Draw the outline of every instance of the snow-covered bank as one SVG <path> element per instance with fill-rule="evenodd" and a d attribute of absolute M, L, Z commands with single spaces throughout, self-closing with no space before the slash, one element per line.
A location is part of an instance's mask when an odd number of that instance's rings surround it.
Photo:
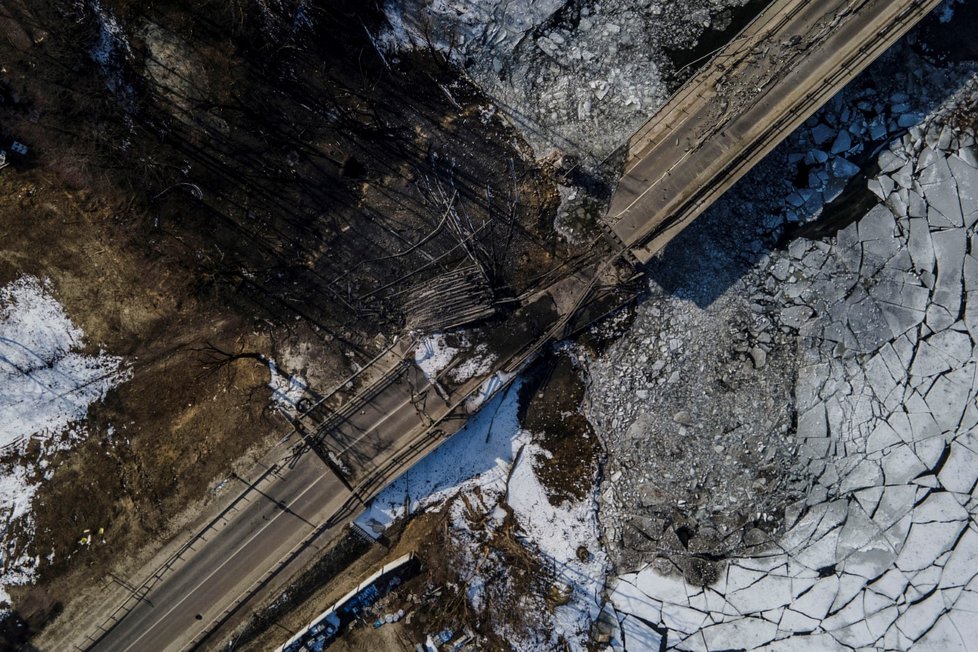
<path fill-rule="evenodd" d="M 4 548 L 0 578 L 0 601 L 10 602 L 1 587 L 29 582 L 38 561 L 19 552 L 13 536 L 29 539 L 33 532 L 29 506 L 40 483 L 54 472 L 48 465 L 53 453 L 69 449 L 88 434 L 84 425 L 89 405 L 104 398 L 106 393 L 129 377 L 121 358 L 100 352 L 95 355 L 84 354 L 85 336 L 70 320 L 47 286 L 36 278 L 24 276 L 0 289 L 0 441 L 6 462 L 0 471 L 0 530 Z"/>
<path fill-rule="evenodd" d="M 428 508 L 437 508 L 448 499 L 475 486 L 497 486 L 504 482 L 518 450 L 529 441 L 529 434 L 519 428 L 517 416 L 519 384 L 518 380 L 506 391 L 498 395 L 468 421 L 462 429 L 383 490 L 371 503 L 370 507 L 356 522 L 368 532 L 381 532 L 394 521 L 406 515 Z"/>
<path fill-rule="evenodd" d="M 532 434 L 520 428 L 517 415 L 520 380 L 490 401 L 460 431 L 386 489 L 372 503 L 367 512 L 356 521 L 367 532 L 379 533 L 403 515 L 424 510 L 440 510 L 448 504 L 451 536 L 464 557 L 455 570 L 465 584 L 469 601 L 477 612 L 492 608 L 497 599 L 522 600 L 531 613 L 517 630 L 500 621 L 493 624 L 519 650 L 535 650 L 554 645 L 562 638 L 575 650 L 587 649 L 591 625 L 600 611 L 607 564 L 605 554 L 600 548 L 595 496 L 553 505 L 533 469 L 537 463 L 546 463 L 546 452 L 533 442 Z M 552 575 L 553 589 L 563 596 L 550 613 L 544 596 L 510 592 L 509 569 L 498 559 L 487 560 L 480 551 L 502 530 L 509 517 L 515 519 L 520 543 Z M 470 522 L 475 512 L 486 519 L 479 527 Z"/>

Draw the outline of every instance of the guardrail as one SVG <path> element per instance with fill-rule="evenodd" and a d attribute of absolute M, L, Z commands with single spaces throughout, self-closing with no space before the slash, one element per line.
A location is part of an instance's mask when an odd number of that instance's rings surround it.
<path fill-rule="evenodd" d="M 113 626 L 124 618 L 135 606 L 139 604 L 185 554 L 209 532 L 213 529 L 242 503 L 251 492 L 269 476 L 281 469 L 276 463 L 268 467 L 224 508 L 193 535 L 190 540 L 183 544 L 138 585 L 130 591 L 126 599 L 105 618 L 95 625 L 95 630 L 84 637 L 89 643 L 84 649 L 75 645 L 75 650 L 87 650 L 100 642 Z"/>
<path fill-rule="evenodd" d="M 578 297 L 573 310 L 563 316 L 541 336 L 500 365 L 475 386 L 462 393 L 451 403 L 443 416 L 429 424 L 396 453 L 356 485 L 352 494 L 333 516 L 313 530 L 284 557 L 254 582 L 194 637 L 185 649 L 193 649 L 231 618 L 242 606 L 326 532 L 351 517 L 391 481 L 455 432 L 442 430 L 442 424 L 451 419 L 463 416 L 465 402 L 480 391 L 487 380 L 501 372 L 506 374 L 492 396 L 509 387 L 519 372 L 542 348 L 561 335 L 572 317 L 586 300 L 603 270 L 624 255 L 622 249 L 598 268 L 595 274 Z"/>
<path fill-rule="evenodd" d="M 364 365 L 343 380 L 336 384 L 333 388 L 322 394 L 314 404 L 293 419 L 298 420 L 305 418 L 315 410 L 319 408 L 326 402 L 357 379 L 364 373 L 372 368 L 385 357 L 399 347 L 404 349 L 401 357 L 410 351 L 414 349 L 417 344 L 417 338 L 411 338 L 406 344 L 396 337 L 391 344 Z"/>
<path fill-rule="evenodd" d="M 210 519 L 148 576 L 131 590 L 121 604 L 111 611 L 109 615 L 99 621 L 89 633 L 85 634 L 84 639 L 87 643 L 85 647 L 74 646 L 76 650 L 87 650 L 98 644 L 112 628 L 135 608 L 166 575 L 178 561 L 210 532 L 252 494 L 257 486 L 282 468 L 277 461 L 270 464 L 258 463 L 265 468 L 214 517 Z M 296 418 L 300 418 L 319 406 L 370 369 L 397 348 L 406 344 L 396 339 L 392 344 L 322 396 L 317 403 Z M 417 340 L 411 339 L 406 345 L 406 351 L 411 351 Z M 391 373 L 389 369 L 378 379 L 379 383 Z M 277 459 L 280 455 L 280 451 L 274 451 L 271 456 Z M 280 439 L 280 443 L 297 430 L 293 429 L 289 434 Z M 399 362 L 394 369 L 400 368 L 403 362 Z"/>
<path fill-rule="evenodd" d="M 848 81 L 858 74 L 936 6 L 941 0 L 913 0 L 883 24 L 880 29 L 864 30 L 860 35 L 862 39 L 857 48 L 816 83 L 796 102 L 749 143 L 738 151 L 736 155 L 711 177 L 710 181 L 699 185 L 693 193 L 660 222 L 628 243 L 633 254 L 639 261 L 646 262 L 689 222 L 697 216 L 728 187 L 746 173 L 754 163 L 775 147 L 780 140 L 776 136 L 788 133 L 799 125 L 819 107 L 828 95 L 837 91 Z M 666 121 L 654 119 L 650 122 L 645 137 Z M 848 14 L 858 10 L 868 1 L 863 0 L 859 7 L 847 7 Z M 722 185 L 713 182 L 718 179 L 727 180 Z M 680 110 L 672 106 L 671 111 Z"/>

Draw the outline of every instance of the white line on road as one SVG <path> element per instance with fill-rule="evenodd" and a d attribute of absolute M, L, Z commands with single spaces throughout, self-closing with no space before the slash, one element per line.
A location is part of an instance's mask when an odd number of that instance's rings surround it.
<path fill-rule="evenodd" d="M 338 454 L 342 455 L 358 444 L 362 440 L 382 425 L 389 419 L 400 412 L 400 410 L 408 405 L 413 403 L 413 397 L 404 401 L 400 404 L 396 406 L 394 410 L 390 411 L 380 420 L 374 423 L 371 427 L 350 443 L 343 448 Z M 427 390 L 433 386 L 429 384 L 423 389 Z"/>
<path fill-rule="evenodd" d="M 195 592 L 206 583 L 256 538 L 259 536 L 281 516 L 287 513 L 284 509 L 280 509 L 277 514 L 248 539 L 241 544 L 233 553 L 229 555 L 211 572 L 159 618 L 148 628 L 141 633 L 138 637 L 131 641 L 127 647 L 123 648 L 123 652 L 130 650 L 151 631 L 155 628 Z M 290 508 L 315 486 L 325 478 L 332 479 L 332 476 L 320 476 L 310 484 L 285 507 Z"/>

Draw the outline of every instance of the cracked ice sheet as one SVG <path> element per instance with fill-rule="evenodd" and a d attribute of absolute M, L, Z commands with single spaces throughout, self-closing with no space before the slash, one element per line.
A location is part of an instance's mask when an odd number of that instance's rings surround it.
<path fill-rule="evenodd" d="M 913 256 L 895 256 L 884 265 L 863 256 L 805 270 L 817 297 L 821 285 L 833 287 L 835 270 L 848 269 L 868 284 L 893 284 L 874 294 L 884 300 L 901 297 L 887 290 L 905 286 L 914 266 L 937 264 L 913 301 L 919 313 L 927 312 L 927 325 L 895 328 L 879 342 L 827 336 L 828 322 L 824 316 L 801 343 L 805 360 L 814 360 L 799 377 L 800 429 L 826 443 L 808 447 L 811 468 L 835 469 L 822 496 L 833 501 L 810 503 L 809 511 L 782 538 L 791 577 L 797 578 L 786 597 L 777 598 L 781 588 L 729 567 L 726 581 L 712 587 L 718 597 L 702 605 L 694 596 L 698 589 L 674 578 L 661 578 L 649 567 L 620 584 L 611 598 L 620 612 L 639 609 L 645 619 L 660 611 L 657 623 L 670 628 L 669 646 L 685 649 L 750 648 L 767 645 L 767 649 L 849 649 L 860 646 L 958 650 L 972 641 L 961 632 L 973 633 L 973 614 L 978 600 L 961 586 L 978 583 L 978 538 L 970 519 L 978 500 L 974 493 L 978 472 L 973 469 L 978 449 L 972 432 L 978 392 L 975 346 L 968 322 L 956 321 L 963 291 L 978 284 L 968 273 L 978 269 L 964 258 L 973 247 L 947 193 L 952 181 L 948 157 L 975 160 L 974 133 L 951 133 L 936 120 L 917 129 L 886 151 L 919 171 L 923 166 L 944 212 L 913 209 L 925 217 L 912 218 L 896 210 L 894 228 L 880 220 L 890 215 L 877 210 L 866 224 L 857 223 L 845 231 L 849 250 L 872 238 L 875 252 L 911 251 Z M 865 300 L 866 293 L 854 285 L 855 291 L 839 295 L 836 311 L 853 323 L 853 300 Z M 868 368 L 837 342 L 857 345 L 880 358 Z M 827 261 L 849 254 L 834 246 Z M 802 581 L 805 571 L 825 577 Z M 969 94 L 978 98 L 978 84 L 971 83 Z M 968 174 L 952 159 L 960 177 Z M 926 156 L 928 165 L 919 166 L 918 157 Z M 857 323 L 872 316 L 855 314 Z M 794 631 L 812 632 L 802 637 L 792 635 Z"/>

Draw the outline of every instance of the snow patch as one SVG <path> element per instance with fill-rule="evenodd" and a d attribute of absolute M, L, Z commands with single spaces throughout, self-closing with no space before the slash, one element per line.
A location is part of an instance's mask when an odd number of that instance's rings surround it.
<path fill-rule="evenodd" d="M 85 344 L 83 332 L 70 321 L 60 303 L 52 296 L 48 285 L 31 276 L 23 276 L 0 289 L 0 413 L 0 448 L 6 456 L 20 458 L 0 468 L 0 535 L 3 551 L 0 555 L 0 603 L 11 603 L 3 587 L 32 582 L 39 560 L 18 550 L 18 544 L 33 537 L 34 528 L 31 516 L 31 502 L 41 482 L 53 476 L 48 460 L 55 452 L 69 449 L 88 435 L 84 424 L 90 404 L 103 399 L 108 391 L 130 377 L 130 371 L 123 366 L 121 358 L 100 352 L 96 355 L 82 354 Z M 27 444 L 32 441 L 40 445 L 27 457 Z"/>
<path fill-rule="evenodd" d="M 421 340 L 418 347 L 415 351 L 415 362 L 429 381 L 434 382 L 440 372 L 448 366 L 459 352 L 459 348 L 447 345 L 445 334 L 436 333 L 427 336 Z"/>
<path fill-rule="evenodd" d="M 29 438 L 47 441 L 62 434 L 68 424 L 84 419 L 90 404 L 103 398 L 108 391 L 128 377 L 129 371 L 123 370 L 121 358 L 104 354 L 84 355 L 78 351 L 84 347 L 83 332 L 71 323 L 60 304 L 48 292 L 48 288 L 34 277 L 23 276 L 0 290 L 0 386 L 4 387 L 0 399 L 0 450 L 8 451 L 21 445 Z"/>
<path fill-rule="evenodd" d="M 553 615 L 555 630 L 567 636 L 573 649 L 586 649 L 590 625 L 598 618 L 603 602 L 601 595 L 608 566 L 605 554 L 600 547 L 596 497 L 592 494 L 580 502 L 567 500 L 557 506 L 551 504 L 546 491 L 533 470 L 536 460 L 550 454 L 535 444 L 529 443 L 514 469 L 508 485 L 508 501 L 520 525 L 554 569 L 558 578 L 570 591 L 570 598 L 567 604 L 555 607 Z"/>
<path fill-rule="evenodd" d="M 450 499 L 462 493 L 473 495 L 476 488 L 487 510 L 490 527 L 498 527 L 508 516 L 503 506 L 507 501 L 522 531 L 521 539 L 543 558 L 544 567 L 553 569 L 556 578 L 567 591 L 568 601 L 554 609 L 553 614 L 537 614 L 546 620 L 545 627 L 535 632 L 542 640 L 524 640 L 512 632 L 502 632 L 516 650 L 537 650 L 544 641 L 548 650 L 562 636 L 573 650 L 588 650 L 590 624 L 598 618 L 603 602 L 601 596 L 609 563 L 600 545 L 596 495 L 589 496 L 581 501 L 566 501 L 557 506 L 551 505 L 544 487 L 534 473 L 535 462 L 548 454 L 532 442 L 531 434 L 519 427 L 518 417 L 520 380 L 518 378 L 509 388 L 492 399 L 455 435 L 380 493 L 356 522 L 361 529 L 377 537 L 398 518 L 425 509 L 437 510 Z M 467 596 L 475 609 L 487 608 L 487 580 L 474 558 L 471 568 L 465 569 Z M 461 537 L 472 535 L 461 502 L 454 502 L 450 514 L 453 531 Z"/>
<path fill-rule="evenodd" d="M 471 353 L 471 357 L 467 359 L 449 372 L 449 376 L 455 383 L 462 383 L 475 377 L 489 373 L 497 357 L 488 351 L 488 346 L 484 344 L 480 344 Z"/>
<path fill-rule="evenodd" d="M 288 415 L 293 415 L 303 412 L 300 403 L 309 387 L 302 377 L 295 375 L 288 375 L 281 372 L 275 360 L 268 360 L 267 362 L 271 377 L 268 385 L 272 392 L 272 398 L 273 404 Z"/>
<path fill-rule="evenodd" d="M 498 371 L 483 382 L 480 386 L 478 390 L 465 400 L 464 407 L 466 413 L 473 414 L 480 410 L 485 402 L 494 395 L 513 378 L 515 374 L 502 371 Z"/>
<path fill-rule="evenodd" d="M 98 66 L 106 81 L 106 87 L 113 93 L 117 93 L 130 105 L 134 100 L 135 92 L 131 85 L 125 81 L 122 71 L 124 62 L 132 58 L 132 52 L 123 30 L 121 26 L 110 11 L 103 9 L 99 0 L 94 0 L 90 5 L 98 23 L 99 30 L 98 39 L 89 53 L 91 58 Z"/>
<path fill-rule="evenodd" d="M 381 492 L 371 503 L 369 509 L 355 521 L 365 531 L 379 535 L 391 523 L 402 516 L 439 504 L 463 491 L 476 486 L 498 486 L 504 482 L 510 465 L 520 447 L 529 440 L 528 434 L 519 429 L 517 417 L 520 381 L 515 381 L 509 389 L 493 399 L 458 432 Z"/>

